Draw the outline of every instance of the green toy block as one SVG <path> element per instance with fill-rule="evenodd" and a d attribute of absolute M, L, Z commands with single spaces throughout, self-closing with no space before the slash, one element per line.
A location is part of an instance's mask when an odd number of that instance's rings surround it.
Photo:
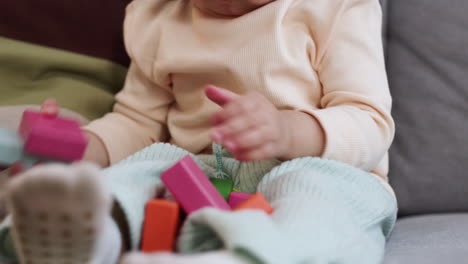
<path fill-rule="evenodd" d="M 230 193 L 233 191 L 233 187 L 234 185 L 232 181 L 225 179 L 214 178 L 210 178 L 211 183 L 212 183 L 221 195 L 226 200 L 230 199 L 229 198 Z"/>

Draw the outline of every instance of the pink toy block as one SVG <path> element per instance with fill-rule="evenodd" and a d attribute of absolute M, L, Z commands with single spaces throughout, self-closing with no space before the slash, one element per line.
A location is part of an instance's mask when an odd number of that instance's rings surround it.
<path fill-rule="evenodd" d="M 161 179 L 177 201 L 178 201 L 187 214 L 190 214 L 195 211 L 204 207 L 212 207 L 224 210 L 230 210 L 230 207 L 225 200 L 197 165 L 193 159 L 188 155 L 161 174 Z"/>
<path fill-rule="evenodd" d="M 22 120 L 19 128 L 19 132 L 24 141 L 24 151 L 30 154 L 59 160 L 68 161 L 80 160 L 84 153 L 87 143 L 85 136 L 81 130 L 77 121 L 40 113 L 34 111 L 26 110 L 23 114 Z"/>
<path fill-rule="evenodd" d="M 236 192 L 231 192 L 228 199 L 228 203 L 232 209 L 233 208 L 234 208 L 242 202 L 248 199 L 253 194 L 248 193 Z"/>

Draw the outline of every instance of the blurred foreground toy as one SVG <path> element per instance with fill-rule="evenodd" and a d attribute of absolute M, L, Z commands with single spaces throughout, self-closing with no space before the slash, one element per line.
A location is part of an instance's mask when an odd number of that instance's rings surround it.
<path fill-rule="evenodd" d="M 208 178 L 197 165 L 193 159 L 188 155 L 161 174 L 161 179 L 174 197 L 177 200 L 188 215 L 195 211 L 204 207 L 212 207 L 224 210 L 230 210 L 230 208 L 226 201 L 211 183 Z"/>
<path fill-rule="evenodd" d="M 247 209 L 256 209 L 265 211 L 268 214 L 272 214 L 273 210 L 271 206 L 264 196 L 261 193 L 257 192 L 239 204 L 234 208 L 232 209 L 235 211 Z"/>
<path fill-rule="evenodd" d="M 74 120 L 62 118 L 57 116 L 45 114 L 29 110 L 26 110 L 23 115 L 19 130 L 21 136 L 24 141 L 24 151 L 29 154 L 69 162 L 81 159 L 86 148 L 87 142 L 78 122 Z"/>
<path fill-rule="evenodd" d="M 75 120 L 64 118 L 58 116 L 58 106 L 54 100 L 46 100 L 42 106 L 40 112 L 29 110 L 24 111 L 18 132 L 5 129 L 0 129 L 0 166 L 5 167 L 9 167 L 14 164 L 21 163 L 14 169 L 9 171 L 17 171 L 18 166 L 26 169 L 36 164 L 41 161 L 55 160 L 68 162 L 82 159 L 87 143 L 84 133 L 81 131 L 79 123 Z"/>
<path fill-rule="evenodd" d="M 232 210 L 254 209 L 262 210 L 269 214 L 274 210 L 260 192 L 253 195 L 247 193 L 233 192 L 233 181 L 222 179 L 208 178 L 188 154 L 178 162 L 161 174 L 161 179 L 176 201 L 170 201 L 152 200 L 147 204 L 142 239 L 141 251 L 148 252 L 166 251 L 171 250 L 177 233 L 173 228 L 179 226 L 179 215 L 176 216 L 176 203 L 177 201 L 188 215 L 196 211 L 205 207 L 213 207 L 222 210 Z M 229 199 L 229 204 L 225 201 Z"/>
<path fill-rule="evenodd" d="M 235 184 L 231 181 L 226 179 L 214 178 L 209 178 L 210 181 L 218 191 L 221 195 L 226 201 L 228 200 L 230 195 L 233 190 L 233 185 Z"/>
<path fill-rule="evenodd" d="M 194 160 L 188 155 L 161 174 L 161 179 L 175 199 L 182 207 L 188 215 L 204 207 L 212 207 L 224 210 L 232 210 L 255 209 L 262 210 L 269 214 L 273 213 L 273 209 L 265 197 L 260 193 L 253 194 L 240 192 L 234 192 L 233 183 L 231 180 L 213 178 L 209 179 L 198 166 Z"/>
<path fill-rule="evenodd" d="M 253 195 L 249 193 L 237 192 L 233 192 L 229 194 L 228 202 L 231 208 L 235 208 L 238 205 Z"/>
<path fill-rule="evenodd" d="M 159 199 L 155 199 L 148 202 L 145 209 L 145 217 L 143 229 L 142 242 L 141 248 L 143 252 L 147 253 L 163 251 L 173 251 L 175 239 L 179 223 L 179 217 L 180 207 L 176 202 Z"/>

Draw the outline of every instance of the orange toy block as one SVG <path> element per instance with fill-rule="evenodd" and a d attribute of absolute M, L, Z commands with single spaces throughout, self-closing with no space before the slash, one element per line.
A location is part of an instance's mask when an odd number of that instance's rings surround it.
<path fill-rule="evenodd" d="M 244 201 L 242 202 L 233 209 L 235 211 L 247 209 L 256 209 L 265 211 L 267 214 L 271 214 L 273 211 L 273 209 L 269 203 L 266 199 L 261 193 L 257 192 L 250 197 Z"/>
<path fill-rule="evenodd" d="M 155 199 L 148 202 L 145 209 L 145 217 L 143 230 L 141 250 L 146 253 L 165 251 L 173 251 L 175 238 L 179 224 L 180 215 L 179 217 L 180 207 L 176 202 L 163 200 L 159 199 Z"/>

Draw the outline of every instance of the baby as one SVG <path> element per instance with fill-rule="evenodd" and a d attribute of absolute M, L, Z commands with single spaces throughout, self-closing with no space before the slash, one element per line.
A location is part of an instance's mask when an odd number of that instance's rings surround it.
<path fill-rule="evenodd" d="M 392 230 L 397 210 L 395 198 L 387 182 L 388 163 L 387 152 L 394 136 L 394 124 L 390 114 L 391 100 L 386 77 L 381 39 L 381 12 L 378 0 L 237 0 L 135 0 L 128 6 L 125 24 L 125 38 L 127 50 L 132 60 L 124 88 L 117 96 L 114 111 L 84 128 L 91 137 L 85 158 L 105 166 L 116 164 L 102 171 L 84 162 L 69 166 L 54 164 L 34 168 L 17 177 L 10 186 L 8 202 L 12 215 L 4 224 L 0 236 L 3 240 L 2 255 L 19 258 L 21 263 L 83 263 L 112 264 L 117 262 L 121 251 L 138 250 L 145 203 L 165 191 L 159 176 L 163 171 L 189 153 L 209 177 L 229 177 L 242 192 L 261 192 L 272 204 L 274 212 L 271 216 L 256 210 L 228 212 L 205 208 L 189 216 L 182 229 L 176 246 L 183 255 L 167 253 L 146 254 L 134 253 L 123 257 L 124 264 L 153 263 L 223 263 L 227 264 L 270 263 L 311 263 L 376 264 L 382 261 L 386 238 Z M 16 251 L 7 246 L 10 239 L 14 241 Z M 112 196 L 116 201 L 111 213 Z"/>

